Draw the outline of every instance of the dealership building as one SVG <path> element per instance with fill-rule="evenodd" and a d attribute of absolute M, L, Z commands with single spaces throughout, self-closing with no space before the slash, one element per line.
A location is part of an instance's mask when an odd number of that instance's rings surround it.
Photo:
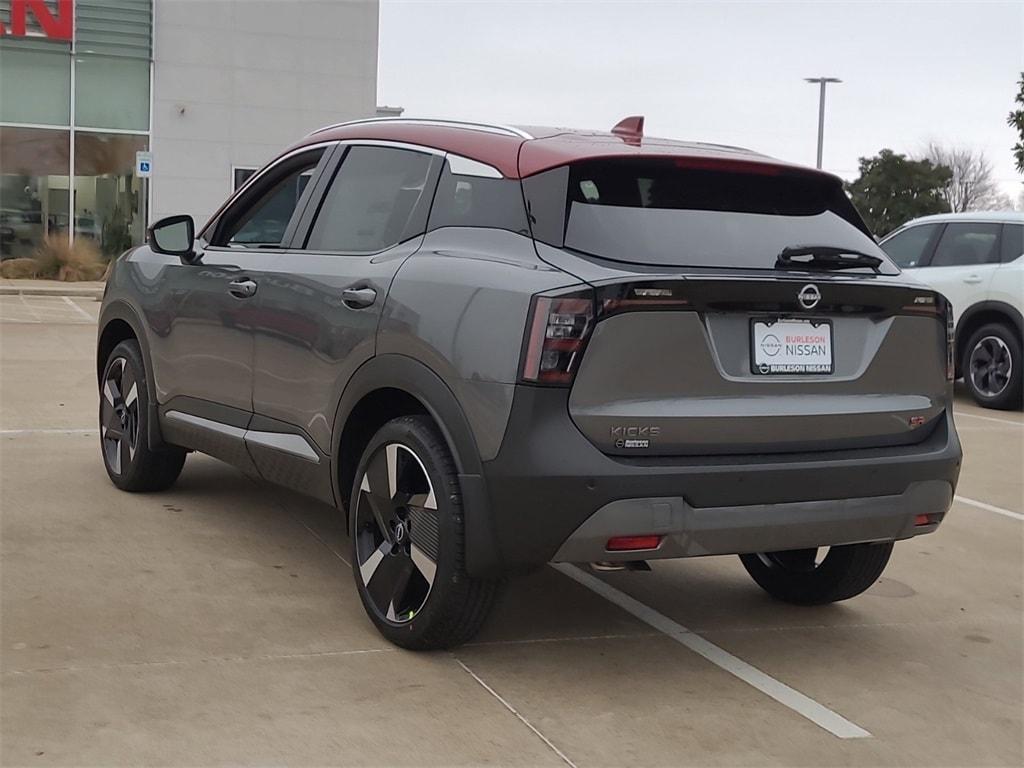
<path fill-rule="evenodd" d="M 377 1 L 309 0 L 0 0 L 0 257 L 30 256 L 46 237 L 88 239 L 109 257 L 142 240 L 146 222 L 172 213 L 190 213 L 201 224 L 246 177 L 291 142 L 320 126 L 375 114 L 378 29 Z"/>

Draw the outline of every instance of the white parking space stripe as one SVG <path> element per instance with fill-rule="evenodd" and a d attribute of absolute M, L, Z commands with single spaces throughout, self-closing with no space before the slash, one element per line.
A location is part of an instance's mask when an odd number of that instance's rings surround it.
<path fill-rule="evenodd" d="M 1024 514 L 1016 512 L 958 495 L 953 496 L 956 501 L 987 511 L 1002 515 L 1017 520 L 1024 521 Z"/>
<path fill-rule="evenodd" d="M 0 436 L 37 435 L 55 435 L 78 434 L 94 434 L 99 431 L 96 429 L 53 428 L 37 429 L 28 428 L 26 429 L 0 429 Z"/>
<path fill-rule="evenodd" d="M 562 761 L 572 768 L 579 768 L 524 716 L 519 712 L 506 700 L 485 682 L 458 658 L 453 657 L 458 665 L 482 687 L 497 700 L 550 748 Z"/>
<path fill-rule="evenodd" d="M 62 298 L 65 303 L 72 308 L 88 321 L 92 322 L 95 318 L 73 301 L 67 296 L 63 296 Z"/>
<path fill-rule="evenodd" d="M 564 563 L 552 563 L 552 567 L 603 597 L 702 657 L 827 731 L 842 739 L 872 738 L 869 732 L 800 692 L 777 680 L 651 608 L 575 566 Z"/>
<path fill-rule="evenodd" d="M 954 410 L 954 420 L 964 417 L 1010 425 L 1020 427 L 1024 427 L 1024 422 L 1014 421 L 1015 420 L 980 415 L 962 411 Z"/>

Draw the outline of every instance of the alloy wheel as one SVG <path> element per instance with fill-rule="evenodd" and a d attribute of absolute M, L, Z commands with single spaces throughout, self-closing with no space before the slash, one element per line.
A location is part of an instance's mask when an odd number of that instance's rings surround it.
<path fill-rule="evenodd" d="M 439 542 L 439 523 L 436 497 L 423 463 L 411 449 L 400 443 L 389 443 L 379 448 L 370 459 L 361 481 L 355 507 L 355 549 L 361 579 L 372 604 L 379 616 L 394 624 L 403 624 L 412 620 L 425 605 L 436 576 Z"/>
<path fill-rule="evenodd" d="M 1009 384 L 1012 373 L 1012 356 L 1009 348 L 1003 340 L 996 336 L 985 336 L 977 342 L 971 353 L 969 364 L 971 381 L 976 391 L 987 397 L 995 397 L 1002 393 Z"/>
<path fill-rule="evenodd" d="M 101 437 L 105 460 L 112 473 L 121 475 L 135 455 L 138 445 L 139 411 L 138 382 L 125 357 L 118 357 L 110 363 L 102 384 L 100 417 Z"/>

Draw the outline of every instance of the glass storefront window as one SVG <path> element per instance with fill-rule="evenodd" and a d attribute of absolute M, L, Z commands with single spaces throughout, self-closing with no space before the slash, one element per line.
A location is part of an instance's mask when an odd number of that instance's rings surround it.
<path fill-rule="evenodd" d="M 70 136 L 67 130 L 56 130 L 1 127 L 0 132 L 0 259 L 32 257 L 42 244 L 45 236 L 67 236 L 69 197 L 69 169 Z"/>
<path fill-rule="evenodd" d="M 43 50 L 15 47 L 7 43 L 0 45 L 0 122 L 67 126 L 70 122 L 70 57 L 67 49 Z"/>
<path fill-rule="evenodd" d="M 75 86 L 75 126 L 149 131 L 149 106 L 150 68 L 149 61 L 136 59 L 97 55 L 82 54 L 76 57 Z"/>
<path fill-rule="evenodd" d="M 113 257 L 144 240 L 144 188 L 141 179 L 134 176 L 135 152 L 148 149 L 148 138 L 144 136 L 91 133 L 78 130 L 75 135 L 74 224 L 75 239 L 86 238 L 92 240 L 106 257 Z"/>

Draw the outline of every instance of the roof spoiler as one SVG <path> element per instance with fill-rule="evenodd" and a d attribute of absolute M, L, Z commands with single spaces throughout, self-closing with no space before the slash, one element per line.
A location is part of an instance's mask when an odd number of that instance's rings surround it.
<path fill-rule="evenodd" d="M 639 145 L 643 137 L 644 116 L 640 115 L 626 117 L 619 122 L 611 129 L 611 133 L 621 138 L 628 144 Z"/>

